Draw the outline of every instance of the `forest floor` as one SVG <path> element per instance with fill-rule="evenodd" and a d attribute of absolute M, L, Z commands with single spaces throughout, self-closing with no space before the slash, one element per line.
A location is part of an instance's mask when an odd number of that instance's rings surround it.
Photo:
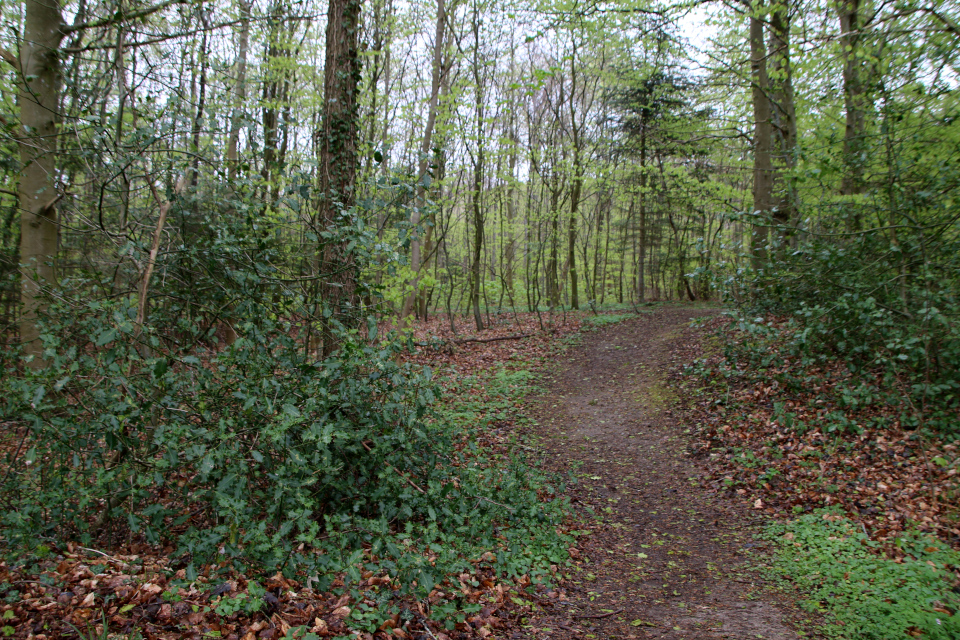
<path fill-rule="evenodd" d="M 690 326 L 691 319 L 716 316 L 717 310 L 691 307 L 665 307 L 590 334 L 545 371 L 545 392 L 528 400 L 527 410 L 536 418 L 530 436 L 541 450 L 547 467 L 578 479 L 566 489 L 583 525 L 574 555 L 579 566 L 557 599 L 542 601 L 543 606 L 513 638 L 547 635 L 552 638 L 675 638 L 679 639 L 758 638 L 781 640 L 799 637 L 793 629 L 799 618 L 797 611 L 755 573 L 747 559 L 764 545 L 751 537 L 766 522 L 764 515 L 709 492 L 702 481 L 706 465 L 689 454 L 694 436 L 684 414 L 684 406 L 667 377 L 670 371 L 691 360 L 704 333 Z"/>
<path fill-rule="evenodd" d="M 717 359 L 719 309 L 701 305 L 663 305 L 593 316 L 583 312 L 558 315 L 512 314 L 487 319 L 488 329 L 473 334 L 464 318 L 453 328 L 443 316 L 416 325 L 414 340 L 422 346 L 408 360 L 431 366 L 450 389 L 446 401 L 471 415 L 462 426 L 480 447 L 500 456 L 521 451 L 566 486 L 542 492 L 541 500 L 568 497 L 572 509 L 557 533 L 573 536 L 569 563 L 553 560 L 551 585 L 477 569 L 480 587 L 469 589 L 453 575 L 421 602 L 406 594 L 393 604 L 418 613 L 395 629 L 399 617 L 377 609 L 382 576 L 363 577 L 359 604 L 340 588 L 323 594 L 289 578 L 217 572 L 189 581 L 172 568 L 171 552 L 142 543 L 98 550 L 70 544 L 29 565 L 14 567 L 0 560 L 0 634 L 17 638 L 108 637 L 104 625 L 128 638 L 222 637 L 228 640 L 265 640 L 289 637 L 432 640 L 598 640 L 656 638 L 675 640 L 753 639 L 784 640 L 817 635 L 821 617 L 802 611 L 796 602 L 808 594 L 771 584 L 763 567 L 775 564 L 776 543 L 759 534 L 782 517 L 837 505 L 837 500 L 861 500 L 845 511 L 867 535 L 868 527 L 882 543 L 900 511 L 904 522 L 927 522 L 929 532 L 950 532 L 956 505 L 927 497 L 933 487 L 948 497 L 957 489 L 955 469 L 925 463 L 955 456 L 956 446 L 930 443 L 922 456 L 908 450 L 903 433 L 851 435 L 857 467 L 848 471 L 843 493 L 821 486 L 824 473 L 839 485 L 837 463 L 855 462 L 829 452 L 818 431 L 767 433 L 778 428 L 769 406 L 776 384 L 747 382 L 727 393 L 743 405 L 716 405 L 718 391 L 681 371 L 697 359 Z M 475 609 L 458 621 L 426 613 L 446 602 L 461 601 L 457 585 Z M 878 480 L 913 492 L 874 506 L 865 504 Z M 746 475 L 783 465 L 783 481 L 766 483 Z M 759 462 L 739 469 L 733 446 L 747 446 Z M 388 618 L 379 628 L 350 613 L 352 608 Z M 885 455 L 858 454 L 865 439 L 883 444 Z M 935 567 L 926 556 L 911 564 L 902 549 L 892 562 Z M 812 462 L 796 462 L 779 450 L 816 454 Z M 833 558 L 829 554 L 811 557 L 815 575 Z M 943 603 L 922 604 L 941 617 L 954 615 Z M 516 383 L 496 382 L 512 370 Z M 254 577 L 264 584 L 254 597 Z M 240 607 L 257 599 L 263 607 Z"/>

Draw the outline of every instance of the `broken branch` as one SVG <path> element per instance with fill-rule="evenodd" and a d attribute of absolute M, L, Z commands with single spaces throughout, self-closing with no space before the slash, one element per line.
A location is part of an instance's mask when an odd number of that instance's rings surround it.
<path fill-rule="evenodd" d="M 601 619 L 613 616 L 623 612 L 623 608 L 607 613 L 595 615 L 575 615 L 571 618 L 578 619 Z"/>

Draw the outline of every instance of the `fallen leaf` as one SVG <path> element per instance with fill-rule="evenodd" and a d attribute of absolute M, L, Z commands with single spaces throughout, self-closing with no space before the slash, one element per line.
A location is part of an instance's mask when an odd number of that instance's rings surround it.
<path fill-rule="evenodd" d="M 641 619 L 634 619 L 630 624 L 631 626 L 638 627 L 643 626 L 654 627 L 658 626 L 654 623 L 648 622 Z"/>

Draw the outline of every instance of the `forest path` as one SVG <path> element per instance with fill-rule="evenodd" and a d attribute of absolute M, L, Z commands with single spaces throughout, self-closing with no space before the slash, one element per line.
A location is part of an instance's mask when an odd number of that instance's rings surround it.
<path fill-rule="evenodd" d="M 582 344 L 569 350 L 547 373 L 547 392 L 528 401 L 548 469 L 576 473 L 579 482 L 568 485 L 567 493 L 593 533 L 578 538 L 583 570 L 571 575 L 573 586 L 566 589 L 567 600 L 546 599 L 542 615 L 529 620 L 538 637 L 579 638 L 754 639 L 785 640 L 799 637 L 786 623 L 787 611 L 758 577 L 744 568 L 745 555 L 757 550 L 750 536 L 759 521 L 747 510 L 723 503 L 699 485 L 705 466 L 685 451 L 692 425 L 685 424 L 680 409 L 674 407 L 677 391 L 666 378 L 669 368 L 683 362 L 685 347 L 699 337 L 689 327 L 691 318 L 714 316 L 717 310 L 691 307 L 666 307 L 584 336 Z M 603 521 L 592 525 L 588 507 Z"/>

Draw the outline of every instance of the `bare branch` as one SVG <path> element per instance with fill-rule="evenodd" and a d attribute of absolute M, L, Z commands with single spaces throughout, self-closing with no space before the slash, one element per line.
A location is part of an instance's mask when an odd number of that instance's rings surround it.
<path fill-rule="evenodd" d="M 137 332 L 141 332 L 146 319 L 147 303 L 150 280 L 153 272 L 159 248 L 160 241 L 168 212 L 172 205 L 171 201 L 161 201 L 156 189 L 152 182 L 149 183 L 152 194 L 160 209 L 160 213 L 152 241 L 151 249 L 146 267 L 140 286 L 140 296 L 136 320 Z M 181 177 L 175 189 L 176 194 L 181 193 L 185 185 L 185 178 Z"/>
<path fill-rule="evenodd" d="M 77 24 L 61 26 L 61 32 L 65 35 L 79 31 L 113 25 L 125 21 L 132 21 L 143 18 L 176 4 L 186 4 L 186 0 L 166 0 L 159 4 L 126 14 L 121 11 L 110 17 Z"/>
<path fill-rule="evenodd" d="M 5 49 L 0 48 L 0 58 L 1 58 L 8 63 L 13 66 L 16 71 L 20 73 L 20 68 L 21 70 L 19 59 L 13 54 Z"/>

